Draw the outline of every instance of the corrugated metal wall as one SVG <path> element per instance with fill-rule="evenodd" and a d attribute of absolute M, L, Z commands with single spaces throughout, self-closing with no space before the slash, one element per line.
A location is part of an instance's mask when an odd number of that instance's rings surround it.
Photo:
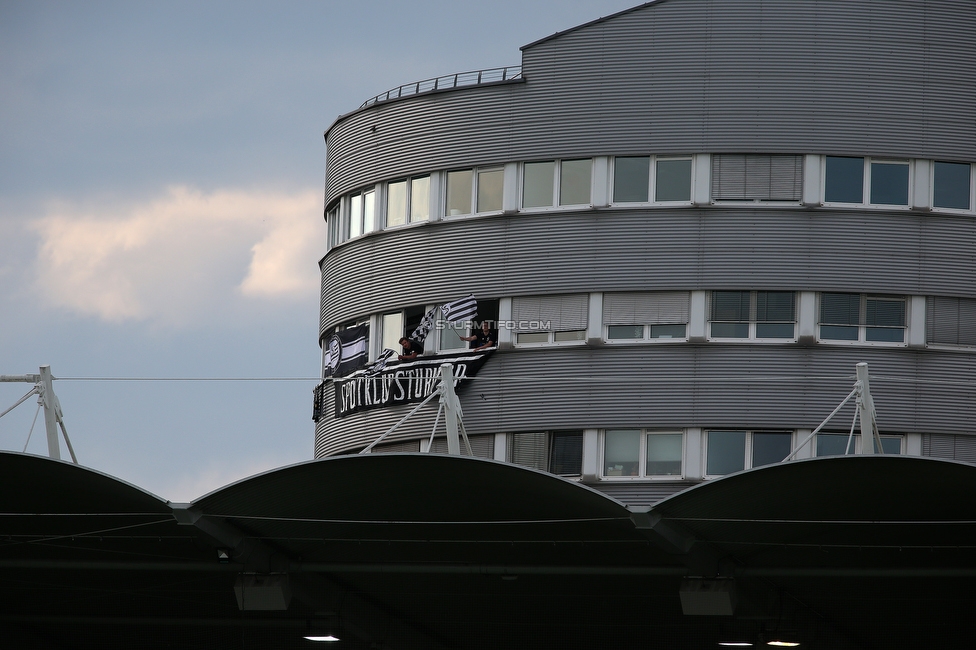
<path fill-rule="evenodd" d="M 535 348 L 497 352 L 461 392 L 465 427 L 469 434 L 567 429 L 640 427 L 667 429 L 687 427 L 761 429 L 815 428 L 853 388 L 855 363 L 868 362 L 879 426 L 883 433 L 943 433 L 976 434 L 976 356 L 959 352 L 820 345 L 811 347 L 788 344 L 676 343 Z M 317 424 L 316 457 L 365 447 L 412 408 L 406 405 L 354 414 L 336 421 L 327 416 Z M 387 441 L 429 436 L 437 408 L 432 405 L 415 417 Z M 850 426 L 854 408 L 850 403 L 831 422 L 840 429 Z"/>
<path fill-rule="evenodd" d="M 328 133 L 327 198 L 331 199 L 364 184 L 436 169 L 552 157 L 654 152 L 815 153 L 931 158 L 968 161 L 976 159 L 976 6 L 971 0 L 667 0 L 538 42 L 523 50 L 523 83 L 463 89 L 380 104 L 340 119 Z"/>
<path fill-rule="evenodd" d="M 390 309 L 454 299 L 474 291 L 482 298 L 601 291 L 648 291 L 714 289 L 806 290 L 976 297 L 973 256 L 976 249 L 976 220 L 941 214 L 890 210 L 851 210 L 712 207 L 704 208 L 593 210 L 459 219 L 376 233 L 332 250 L 323 262 L 322 331 L 346 320 Z"/>

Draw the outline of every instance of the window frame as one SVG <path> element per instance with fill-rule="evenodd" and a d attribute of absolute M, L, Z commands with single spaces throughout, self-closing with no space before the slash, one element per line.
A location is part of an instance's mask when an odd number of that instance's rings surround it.
<path fill-rule="evenodd" d="M 932 160 L 930 165 L 929 176 L 930 200 L 929 204 L 934 212 L 938 212 L 952 214 L 970 214 L 976 211 L 976 166 L 972 163 L 963 163 L 948 161 Z M 968 165 L 970 169 L 969 180 L 969 208 L 956 208 L 940 206 L 935 206 L 935 196 L 936 186 L 935 172 L 937 163 L 946 163 L 953 164 Z"/>
<path fill-rule="evenodd" d="M 493 165 L 446 170 L 444 174 L 443 205 L 443 218 L 448 220 L 453 219 L 471 217 L 477 215 L 501 214 L 504 210 L 504 193 L 505 187 L 504 166 Z M 469 212 L 454 215 L 450 213 L 448 199 L 450 188 L 450 174 L 459 172 L 471 172 L 470 203 Z M 502 186 L 502 195 L 498 209 L 479 211 L 479 192 L 480 174 L 490 172 L 497 172 L 501 174 Z"/>
<path fill-rule="evenodd" d="M 594 195 L 595 157 L 578 157 L 560 158 L 536 160 L 519 161 L 518 186 L 518 209 L 522 212 L 541 212 L 559 210 L 576 210 L 592 208 Z M 525 171 L 526 165 L 536 164 L 539 163 L 553 163 L 553 183 L 551 201 L 548 205 L 525 207 Z M 561 204 L 561 200 L 563 176 L 563 162 L 589 161 L 590 171 L 589 202 L 583 203 Z"/>
<path fill-rule="evenodd" d="M 719 478 L 739 472 L 758 468 L 753 465 L 754 445 L 754 435 L 759 434 L 790 434 L 790 453 L 795 452 L 797 441 L 797 430 L 775 429 L 739 429 L 731 428 L 710 428 L 702 430 L 701 453 L 701 476 L 706 480 Z M 709 436 L 712 432 L 722 433 L 726 432 L 745 433 L 743 465 L 741 469 L 725 474 L 708 474 L 708 458 Z M 777 463 L 770 463 L 759 467 L 767 467 Z"/>
<path fill-rule="evenodd" d="M 832 345 L 881 346 L 886 347 L 908 347 L 908 333 L 910 326 L 910 308 L 908 296 L 900 295 L 887 295 L 868 293 L 837 292 L 823 291 L 817 293 L 817 342 Z M 858 329 L 858 338 L 853 340 L 848 339 L 824 338 L 822 334 L 822 325 L 834 326 L 855 327 L 855 325 L 823 322 L 823 294 L 843 294 L 859 296 Z M 868 328 L 900 329 L 896 327 L 880 326 L 867 324 L 867 304 L 869 300 L 883 300 L 903 303 L 904 309 L 903 313 L 904 323 L 900 328 L 903 334 L 901 341 L 867 340 L 867 332 Z"/>
<path fill-rule="evenodd" d="M 798 335 L 798 321 L 797 317 L 798 301 L 796 291 L 763 290 L 748 290 L 749 296 L 748 316 L 746 320 L 731 321 L 727 320 L 716 320 L 712 318 L 715 293 L 724 292 L 737 292 L 737 290 L 713 290 L 708 292 L 707 322 L 708 330 L 707 340 L 714 342 L 742 342 L 765 343 L 796 343 Z M 758 303 L 758 297 L 759 293 L 788 293 L 793 295 L 793 321 L 779 321 L 759 320 L 757 315 Z M 726 337 L 712 335 L 712 323 L 748 323 L 748 337 Z M 793 335 L 789 337 L 759 337 L 757 333 L 759 324 L 793 323 Z"/>
<path fill-rule="evenodd" d="M 915 159 L 906 158 L 836 155 L 821 155 L 821 177 L 820 198 L 823 206 L 830 207 L 844 207 L 855 206 L 864 208 L 894 210 L 910 210 L 914 204 L 914 193 Z M 827 174 L 827 158 L 849 158 L 862 160 L 862 172 L 861 201 L 857 202 L 828 201 L 826 195 L 828 179 Z M 906 193 L 907 199 L 905 204 L 871 203 L 873 163 L 881 164 L 894 164 L 906 166 L 908 171 Z"/>
<path fill-rule="evenodd" d="M 613 207 L 656 206 L 690 206 L 694 204 L 694 191 L 696 171 L 695 158 L 694 154 L 649 154 L 647 155 L 623 155 L 611 157 L 610 171 L 608 175 L 608 184 L 609 204 Z M 617 201 L 615 195 L 617 158 L 648 158 L 649 164 L 647 187 L 648 200 L 644 201 Z M 657 193 L 658 162 L 667 162 L 670 161 L 688 161 L 690 165 L 690 175 L 687 200 L 658 200 Z"/>
<path fill-rule="evenodd" d="M 819 454 L 819 439 L 821 435 L 826 436 L 841 436 L 845 438 L 850 437 L 850 432 L 836 431 L 822 431 L 815 436 L 813 442 L 813 452 L 815 458 L 835 457 L 839 455 L 829 454 Z M 886 452 L 884 455 L 906 455 L 906 436 L 901 434 L 881 434 L 882 446 L 885 440 L 899 440 L 899 450 L 897 454 L 891 454 Z M 861 453 L 862 445 L 861 435 L 859 431 L 855 431 L 853 438 L 853 449 L 848 453 L 842 455 L 856 455 Z M 874 453 L 880 455 L 880 451 Z"/>
<path fill-rule="evenodd" d="M 616 428 L 601 429 L 599 433 L 599 475 L 601 480 L 614 481 L 678 481 L 685 480 L 687 473 L 688 451 L 688 437 L 684 429 Z M 606 449 L 607 434 L 612 431 L 639 431 L 638 462 L 638 475 L 612 475 L 607 472 Z M 646 471 L 647 457 L 647 441 L 650 436 L 659 436 L 662 435 L 677 435 L 681 437 L 681 464 L 679 474 L 674 475 L 654 474 L 648 475 Z"/>
<path fill-rule="evenodd" d="M 552 329 L 544 330 L 539 330 L 525 331 L 521 332 L 517 331 L 513 332 L 513 346 L 518 347 L 566 346 L 572 346 L 585 345 L 587 330 L 556 330 Z M 526 334 L 538 334 L 541 333 L 547 333 L 547 341 L 519 341 L 519 336 Z M 555 340 L 557 333 L 561 333 L 582 332 L 583 337 L 580 339 L 564 340 L 560 341 Z"/>
<path fill-rule="evenodd" d="M 430 198 L 430 174 L 420 174 L 418 175 L 399 178 L 386 182 L 384 188 L 384 197 L 385 203 L 383 219 L 383 229 L 390 229 L 401 228 L 413 224 L 429 222 L 431 202 Z M 388 221 L 390 216 L 389 210 L 390 186 L 403 182 L 405 186 L 404 223 L 392 224 Z M 427 194 L 427 217 L 422 219 L 413 219 L 414 195 L 414 183 L 422 179 L 428 179 Z"/>

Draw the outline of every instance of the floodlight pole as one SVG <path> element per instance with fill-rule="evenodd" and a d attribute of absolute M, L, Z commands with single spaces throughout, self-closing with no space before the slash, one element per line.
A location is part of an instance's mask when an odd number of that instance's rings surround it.
<path fill-rule="evenodd" d="M 448 451 L 448 455 L 460 455 L 460 443 L 458 431 L 458 425 L 461 415 L 461 406 L 454 389 L 453 369 L 450 363 L 445 363 L 440 366 L 441 374 L 441 385 L 440 406 L 444 409 Z"/>

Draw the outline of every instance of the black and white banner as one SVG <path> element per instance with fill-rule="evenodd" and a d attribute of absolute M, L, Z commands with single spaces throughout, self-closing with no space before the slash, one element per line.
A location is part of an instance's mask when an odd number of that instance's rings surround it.
<path fill-rule="evenodd" d="M 324 376 L 340 377 L 352 373 L 365 365 L 368 357 L 368 342 L 369 326 L 367 324 L 338 331 L 329 339 L 323 361 L 323 368 Z"/>
<path fill-rule="evenodd" d="M 451 363 L 455 379 L 455 386 L 464 385 L 464 379 L 476 375 L 493 350 L 462 352 L 422 358 L 415 360 L 388 365 L 376 374 L 366 371 L 358 372 L 346 378 L 334 380 L 335 418 L 340 418 L 358 411 L 420 401 L 435 392 L 441 378 L 440 366 L 445 363 Z"/>

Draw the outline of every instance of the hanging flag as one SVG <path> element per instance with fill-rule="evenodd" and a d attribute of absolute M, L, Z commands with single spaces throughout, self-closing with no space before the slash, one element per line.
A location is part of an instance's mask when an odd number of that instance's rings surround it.
<path fill-rule="evenodd" d="M 344 376 L 364 366 L 368 357 L 368 324 L 337 331 L 330 339 L 324 356 L 323 367 L 325 376 L 339 377 Z"/>
<path fill-rule="evenodd" d="M 394 350 L 388 349 L 384 349 L 380 356 L 372 363 L 368 365 L 365 371 L 367 376 L 372 376 L 377 374 L 385 368 L 388 361 L 391 357 L 397 354 Z"/>
<path fill-rule="evenodd" d="M 434 326 L 435 318 L 437 307 L 435 307 L 427 312 L 418 326 L 412 333 L 409 338 L 423 343 Z"/>
<path fill-rule="evenodd" d="M 473 320 L 477 315 L 477 302 L 473 294 L 467 296 L 441 305 L 442 314 L 445 320 L 450 323 Z"/>

